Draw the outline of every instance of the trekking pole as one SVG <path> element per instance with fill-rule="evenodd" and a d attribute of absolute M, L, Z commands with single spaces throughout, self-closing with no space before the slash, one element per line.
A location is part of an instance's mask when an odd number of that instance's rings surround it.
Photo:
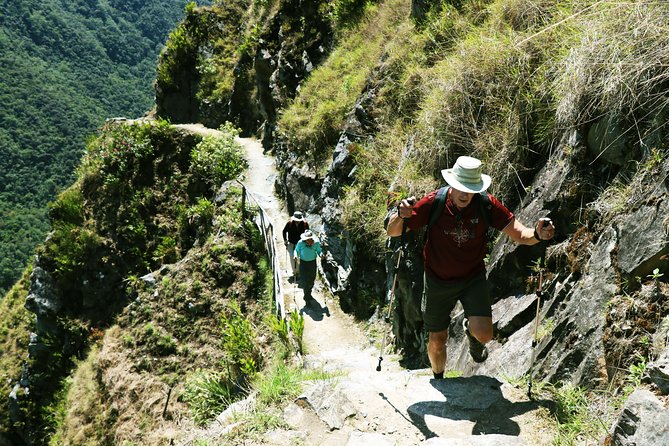
<path fill-rule="evenodd" d="M 404 248 L 405 235 L 406 227 L 406 222 L 407 221 L 403 220 L 402 225 L 402 229 L 400 246 L 398 251 L 398 255 L 392 289 L 391 290 L 391 295 L 387 314 L 386 321 L 390 321 L 391 311 L 392 311 L 398 277 L 399 268 Z M 384 330 L 384 334 L 382 342 L 378 364 L 375 371 L 381 371 L 381 363 L 383 359 L 383 353 L 384 353 L 387 335 L 387 330 Z"/>
<path fill-rule="evenodd" d="M 533 331 L 532 350 L 528 384 L 528 398 L 532 400 L 532 385 L 533 371 L 536 358 L 536 348 L 539 342 L 538 330 L 541 306 L 541 301 L 543 297 L 543 271 L 545 264 L 547 245 L 545 244 L 541 255 L 539 259 L 539 274 L 538 285 L 536 293 L 537 297 L 537 304 Z M 552 223 L 549 219 L 547 223 Z"/>

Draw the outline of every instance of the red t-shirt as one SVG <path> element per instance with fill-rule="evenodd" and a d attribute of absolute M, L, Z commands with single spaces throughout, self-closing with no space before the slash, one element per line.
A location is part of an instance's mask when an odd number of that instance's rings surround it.
<path fill-rule="evenodd" d="M 480 196 L 475 195 L 469 205 L 463 210 L 459 210 L 450 199 L 450 189 L 442 214 L 431 228 L 423 253 L 425 266 L 425 270 L 433 277 L 444 281 L 469 278 L 485 270 L 484 260 L 486 253 L 486 225 L 481 205 L 479 204 Z M 415 231 L 428 224 L 431 207 L 436 197 L 437 189 L 419 200 L 413 208 L 412 216 L 407 222 L 408 228 Z M 503 229 L 513 220 L 514 215 L 498 200 L 488 193 L 492 205 L 491 220 L 491 226 L 499 230 Z"/>

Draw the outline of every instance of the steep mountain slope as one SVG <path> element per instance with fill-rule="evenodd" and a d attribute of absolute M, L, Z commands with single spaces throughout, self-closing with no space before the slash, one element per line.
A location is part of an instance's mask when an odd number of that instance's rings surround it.
<path fill-rule="evenodd" d="M 356 2 L 364 13 L 355 20 L 331 22 L 331 44 L 313 65 L 309 32 L 314 14 L 305 13 L 299 26 L 284 14 L 300 2 L 272 1 L 266 16 L 238 47 L 252 50 L 254 65 L 245 64 L 245 79 L 220 99 L 195 83 L 179 91 L 195 103 L 229 104 L 233 97 L 251 100 L 246 110 L 280 110 L 249 125 L 276 154 L 280 175 L 277 184 L 289 210 L 302 209 L 325 236 L 324 276 L 345 310 L 364 320 L 386 303 L 394 272 L 382 222 L 398 198 L 427 192 L 439 186 L 441 169 L 451 166 L 458 154 L 478 156 L 493 179 L 492 191 L 527 225 L 546 215 L 557 224 L 558 234 L 547 254 L 546 286 L 552 300 L 541 307 L 542 332 L 537 373 L 551 384 L 610 390 L 608 406 L 614 408 L 629 395 L 629 385 L 648 366 L 654 387 L 666 382 L 666 308 L 668 184 L 666 66 L 668 41 L 662 30 L 669 14 L 666 2 L 475 0 L 435 2 L 399 0 Z M 495 301 L 496 337 L 490 359 L 479 371 L 523 376 L 528 370 L 536 294 L 536 268 L 544 246 L 518 247 L 502 236 L 493 238 L 488 268 Z M 409 367 L 421 366 L 426 354 L 419 305 L 423 279 L 419 248 L 414 240 L 407 263 L 401 265 L 395 325 L 396 343 Z M 460 313 L 454 317 L 448 366 L 462 368 Z M 220 54 L 215 50 L 197 67 L 215 66 L 228 77 L 236 63 L 216 64 Z M 207 43 L 190 39 L 186 54 L 206 54 Z M 287 25 L 273 35 L 273 19 Z M 157 102 L 169 98 L 158 91 Z M 210 19 L 221 16 L 199 12 Z"/>
<path fill-rule="evenodd" d="M 268 431 L 249 434 L 250 414 L 261 409 L 254 407 L 255 397 L 248 398 L 244 404 L 232 405 L 204 428 L 186 430 L 176 444 L 181 446 L 210 445 L 262 445 L 291 446 L 295 444 L 321 445 L 342 444 L 400 445 L 404 446 L 424 444 L 442 445 L 552 445 L 556 437 L 555 425 L 551 420 L 556 404 L 542 398 L 531 402 L 523 391 L 502 380 L 484 376 L 453 377 L 442 381 L 433 380 L 429 369 L 407 370 L 399 365 L 400 356 L 386 351 L 379 363 L 381 335 L 378 331 L 391 328 L 378 324 L 361 324 L 343 312 L 334 296 L 318 281 L 313 292 L 316 302 L 305 304 L 302 288 L 289 278 L 287 258 L 280 255 L 282 286 L 286 311 L 299 311 L 305 318 L 303 367 L 307 370 L 323 370 L 333 375 L 328 378 L 305 381 L 299 397 L 280 408 L 281 423 Z M 249 191 L 265 211 L 274 228 L 280 228 L 288 215 L 283 204 L 272 191 L 277 175 L 273 157 L 262 153 L 262 146 L 255 141 L 244 140 L 249 167 L 244 182 Z"/>
<path fill-rule="evenodd" d="M 251 444 L 303 441 L 287 424 L 311 417 L 317 443 L 325 428 L 312 414 L 337 406 L 337 420 L 356 414 L 328 439 L 336 442 L 383 441 L 371 433 L 376 425 L 392 436 L 392 426 L 363 419 L 366 400 L 375 410 L 402 401 L 386 418 L 402 425 L 399 442 L 418 429 L 424 437 L 446 437 L 462 426 L 471 434 L 494 431 L 512 444 L 525 441 L 515 416 L 538 408 L 521 399 L 517 389 L 500 388 L 490 377 L 526 384 L 531 368 L 535 387 L 549 390 L 555 399 L 560 444 L 668 444 L 669 412 L 666 407 L 669 315 L 667 305 L 669 177 L 666 136 L 667 21 L 669 6 L 663 2 L 481 0 L 432 2 L 413 0 L 305 2 L 276 0 L 242 2 L 227 10 L 222 1 L 209 8 L 189 8 L 186 20 L 172 35 L 158 66 L 157 113 L 166 117 L 202 120 L 215 127 L 228 118 L 268 141 L 279 168 L 275 184 L 289 211 L 303 210 L 323 241 L 322 275 L 329 290 L 316 308 L 303 310 L 314 320 L 326 317 L 330 298 L 359 321 L 375 320 L 387 304 L 394 276 L 398 274 L 391 343 L 403 368 L 388 367 L 390 383 L 373 381 L 374 354 L 332 353 L 333 362 L 315 360 L 333 369 L 365 363 L 366 373 L 349 372 L 367 385 L 362 391 L 352 383 L 349 394 L 371 390 L 352 410 L 345 400 L 322 400 L 322 387 L 298 400 L 312 409 L 281 411 L 279 404 L 226 427 Z M 108 188 L 107 201 L 93 201 L 100 225 L 80 215 L 78 193 L 64 194 L 53 212 L 57 231 L 40 252 L 45 277 L 37 267 L 12 297 L 15 306 L 27 293 L 28 309 L 37 315 L 37 336 L 13 361 L 15 371 L 26 349 L 34 357 L 84 351 L 76 340 L 99 317 L 118 317 L 119 325 L 103 334 L 109 356 L 98 363 L 103 373 L 92 373 L 115 404 L 132 414 L 149 413 L 144 423 L 135 423 L 112 412 L 105 427 L 131 442 L 161 441 L 182 435 L 169 430 L 182 419 L 191 428 L 182 399 L 174 403 L 176 419 L 159 409 L 160 392 L 189 353 L 172 342 L 185 339 L 181 320 L 147 324 L 154 308 L 176 315 L 179 297 L 163 291 L 180 290 L 184 312 L 196 311 L 203 288 L 188 282 L 182 291 L 176 283 L 190 275 L 191 254 L 202 254 L 201 266 L 214 275 L 243 271 L 247 265 L 225 261 L 233 253 L 211 244 L 230 222 L 198 240 L 197 224 L 211 222 L 201 214 L 211 208 L 195 199 L 205 186 L 188 187 L 184 152 L 193 148 L 195 135 L 170 135 L 164 122 L 152 135 L 162 149 L 155 152 L 135 137 L 128 151 L 100 150 L 103 169 L 87 171 L 88 184 Z M 440 181 L 439 172 L 461 154 L 476 155 L 493 177 L 493 192 L 526 224 L 548 215 L 559 227 L 552 246 L 519 247 L 503 237 L 492 238 L 488 269 L 494 300 L 495 337 L 485 364 L 469 365 L 459 311 L 450 328 L 448 368 L 469 375 L 446 382 L 470 394 L 494 396 L 491 407 L 504 415 L 492 427 L 483 407 L 448 406 L 449 398 L 459 400 L 447 387 L 420 394 L 414 384 L 425 387 L 425 338 L 419 306 L 422 285 L 421 242 L 412 240 L 398 272 L 391 258 L 400 241 L 386 238 L 382 222 L 398 198 L 432 190 Z M 280 396 L 262 396 L 275 403 L 294 397 L 293 377 L 280 362 L 281 374 L 257 374 L 271 379 Z M 61 294 L 47 286 L 49 273 L 60 280 L 79 313 L 62 321 L 57 303 Z M 27 372 L 13 383 L 10 414 L 19 421 L 29 378 L 41 377 Z M 49 403 L 66 401 L 62 395 L 44 392 L 36 398 L 45 428 L 54 427 L 47 415 L 59 412 Z M 170 169 L 149 170 L 162 193 L 148 194 L 139 171 L 175 158 L 182 160 Z M 122 378 L 135 373 L 147 379 L 145 387 L 134 387 L 143 397 L 126 401 Z M 186 218 L 168 205 L 174 188 L 196 216 Z M 98 283 L 111 283 L 141 298 L 130 303 L 108 286 L 98 293 Z M 405 381 L 410 395 L 387 396 L 396 379 Z M 538 300 L 536 277 L 542 265 L 546 300 Z M 150 344 L 159 347 L 146 362 L 134 355 Z M 117 374 L 109 373 L 120 355 L 133 359 Z M 274 322 L 288 346 L 287 322 Z M 426 443 L 469 441 L 461 438 L 429 438 Z M 355 15 L 338 14 L 343 4 L 358 7 Z M 99 144 L 103 148 L 125 147 L 124 132 L 117 133 L 119 145 Z M 236 358 L 237 369 L 254 364 L 248 357 Z M 25 309 L 12 318 L 19 326 L 27 320 Z M 538 339 L 534 339 L 535 308 L 539 309 Z M 142 289 L 159 275 L 157 288 Z M 225 329 L 243 324 L 243 313 L 238 318 Z M 536 263 L 546 247 L 546 265 Z M 165 205 L 152 213 L 155 198 Z M 498 440 L 477 435 L 484 444 Z M 136 279 L 142 269 L 154 273 Z M 209 427 L 229 421 L 225 415 Z M 117 177 L 118 168 L 130 175 Z"/>
<path fill-rule="evenodd" d="M 5 415 L 0 426 L 0 439 L 8 438 L 13 444 L 47 444 L 57 427 L 66 428 L 79 425 L 64 422 L 68 388 L 79 391 L 66 377 L 86 358 L 85 367 L 103 374 L 106 365 L 119 366 L 118 358 L 131 352 L 128 374 L 156 372 L 159 381 L 173 386 L 179 375 L 213 356 L 199 351 L 207 341 L 217 343 L 217 321 L 221 321 L 220 311 L 214 311 L 239 296 L 253 300 L 248 305 L 237 303 L 248 313 L 264 294 L 266 284 L 257 235 L 250 222 L 242 223 L 240 207 L 223 203 L 239 203 L 240 197 L 234 190 L 220 196 L 221 209 L 212 202 L 217 185 L 241 173 L 245 164 L 234 145 L 235 130 L 227 127 L 227 139 L 212 140 L 171 128 L 166 122 L 109 121 L 87 148 L 87 153 L 79 169 L 77 182 L 64 191 L 50 207 L 51 233 L 39 248 L 29 281 L 18 283 L 14 298 L 7 302 L 7 325 L 14 329 L 0 332 L 2 370 L 9 378 L 0 385 L 9 397 L 0 407 Z M 122 412 L 107 406 L 97 419 L 94 441 L 109 444 L 109 426 L 123 423 Z M 77 408 L 99 404 L 114 393 L 111 383 L 95 381 L 103 386 L 101 396 L 85 391 L 87 398 L 75 398 Z M 183 266 L 172 272 L 167 268 L 155 273 L 162 281 L 138 278 L 165 265 L 178 262 Z M 239 350 L 237 360 L 260 365 L 255 347 L 247 358 L 244 348 Z M 103 338 L 123 352 L 99 348 Z M 14 336 L 21 326 L 31 339 Z M 218 228 L 230 229 L 230 221 L 235 229 L 224 237 Z M 26 308 L 36 318 L 25 318 Z M 237 321 L 235 311 L 225 316 Z M 203 327 L 190 322 L 202 319 Z M 204 337 L 205 329 L 212 330 L 211 336 Z M 110 354 L 117 359 L 104 362 Z M 231 362 L 228 371 L 238 366 Z M 91 413 L 83 408 L 84 417 Z"/>

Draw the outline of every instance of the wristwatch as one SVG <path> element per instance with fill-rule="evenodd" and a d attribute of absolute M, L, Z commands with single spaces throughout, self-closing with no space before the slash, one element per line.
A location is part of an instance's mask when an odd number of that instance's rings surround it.
<path fill-rule="evenodd" d="M 536 227 L 534 229 L 534 238 L 538 240 L 538 241 L 542 241 L 544 240 L 540 237 Z"/>

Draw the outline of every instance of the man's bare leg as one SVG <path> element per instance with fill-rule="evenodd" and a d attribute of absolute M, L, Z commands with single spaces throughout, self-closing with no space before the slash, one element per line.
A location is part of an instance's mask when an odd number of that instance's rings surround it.
<path fill-rule="evenodd" d="M 491 317 L 475 316 L 469 316 L 469 331 L 477 340 L 483 344 L 485 344 L 492 340 L 493 336 L 493 326 Z"/>
<path fill-rule="evenodd" d="M 434 374 L 443 374 L 445 367 L 447 356 L 446 347 L 446 343 L 448 339 L 448 329 L 438 332 L 429 332 L 428 344 L 427 349 L 432 370 Z"/>

